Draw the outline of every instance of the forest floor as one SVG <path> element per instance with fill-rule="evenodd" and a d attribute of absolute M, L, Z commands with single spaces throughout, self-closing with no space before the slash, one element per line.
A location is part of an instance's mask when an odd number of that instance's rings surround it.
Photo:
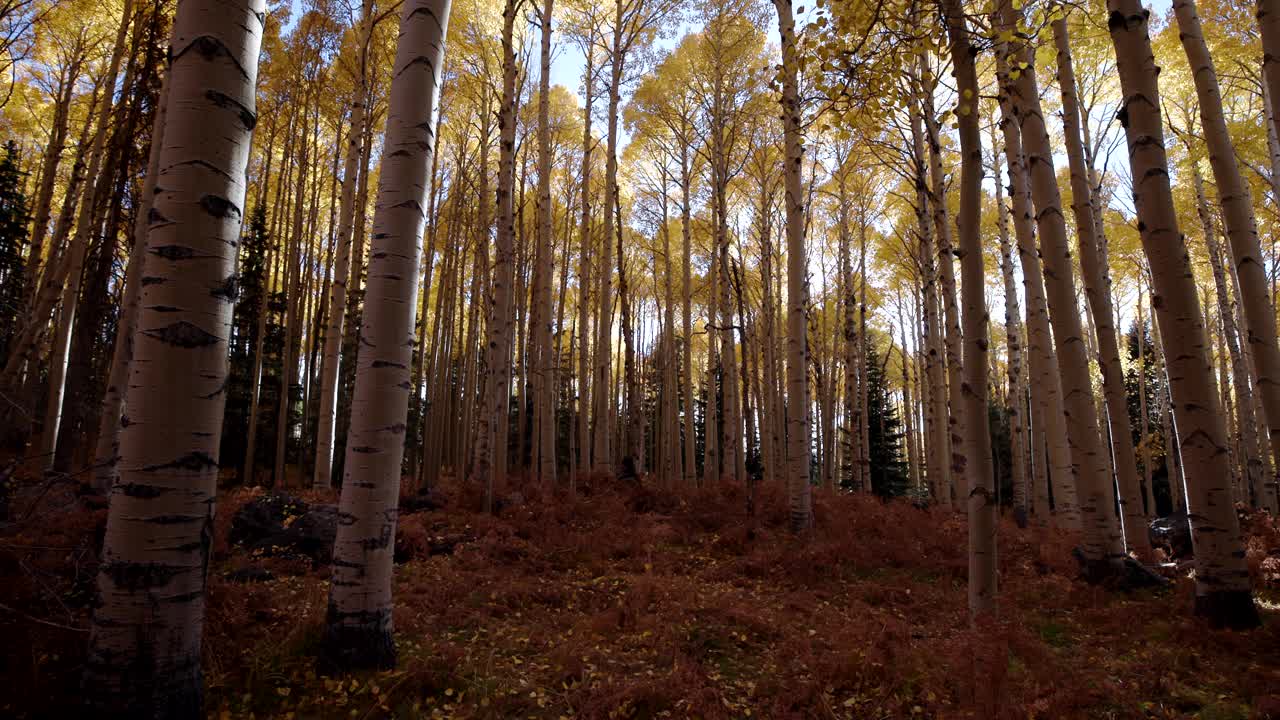
<path fill-rule="evenodd" d="M 326 604 L 328 567 L 297 558 L 264 557 L 227 544 L 232 515 L 262 491 L 230 490 L 220 501 L 209 585 L 205 641 L 206 704 L 210 718 L 1028 718 L 1280 718 L 1280 527 L 1261 517 L 1249 519 L 1249 556 L 1265 625 L 1249 633 L 1211 630 L 1191 616 L 1193 582 L 1180 576 L 1170 589 L 1120 592 L 1078 581 L 1070 536 L 1001 523 L 999 622 L 971 630 L 966 611 L 967 536 L 962 518 L 900 502 L 815 491 L 816 531 L 800 539 L 788 534 L 781 488 L 760 487 L 754 517 L 746 514 L 746 490 L 734 484 L 678 493 L 585 481 L 577 498 L 524 486 L 495 517 L 479 513 L 479 495 L 465 487 L 444 487 L 443 508 L 401 516 L 395 591 L 399 669 L 332 679 L 315 674 L 315 656 Z M 0 717 L 73 717 L 87 634 L 94 569 L 105 509 L 77 498 L 72 489 L 20 484 L 0 535 Z M 268 568 L 271 580 L 235 583 L 227 576 L 245 568 Z"/>

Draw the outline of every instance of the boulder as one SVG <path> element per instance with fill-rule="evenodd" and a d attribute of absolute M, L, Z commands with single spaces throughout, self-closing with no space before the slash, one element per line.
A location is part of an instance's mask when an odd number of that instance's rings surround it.
<path fill-rule="evenodd" d="M 421 512 L 429 512 L 443 509 L 445 505 L 445 497 L 438 492 L 426 490 L 406 497 L 401 497 L 399 503 L 399 511 L 403 515 Z"/>
<path fill-rule="evenodd" d="M 240 508 L 233 519 L 228 538 L 229 542 L 266 555 L 286 555 L 307 557 L 317 566 L 331 561 L 337 529 L 338 510 L 335 505 L 309 505 L 304 501 L 285 494 L 271 494 L 254 499 Z"/>
<path fill-rule="evenodd" d="M 1164 549 L 1171 559 L 1188 558 L 1192 556 L 1192 545 L 1191 532 L 1188 515 L 1184 512 L 1157 518 L 1151 521 L 1148 529 L 1149 539 L 1153 548 L 1158 547 Z"/>

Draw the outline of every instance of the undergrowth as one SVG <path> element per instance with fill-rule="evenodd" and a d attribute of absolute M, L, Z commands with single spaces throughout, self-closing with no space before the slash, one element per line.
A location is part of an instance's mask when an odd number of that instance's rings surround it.
<path fill-rule="evenodd" d="M 1280 530 L 1266 517 L 1249 518 L 1249 555 L 1265 626 L 1249 633 L 1213 631 L 1191 616 L 1193 583 L 1180 577 L 1169 590 L 1120 594 L 1076 580 L 1070 533 L 1000 524 L 999 622 L 971 628 L 966 610 L 967 537 L 963 518 L 901 502 L 815 491 L 815 531 L 801 538 L 789 534 L 782 488 L 766 484 L 755 488 L 755 516 L 747 515 L 748 488 L 727 482 L 709 488 L 672 490 L 583 477 L 577 495 L 535 484 L 515 484 L 500 491 L 502 510 L 484 516 L 477 488 L 454 483 L 437 490 L 445 509 L 402 515 L 398 531 L 395 611 L 399 664 L 395 671 L 326 679 L 313 668 L 326 602 L 328 568 L 297 559 L 252 556 L 226 542 L 232 515 L 260 491 L 232 490 L 219 500 L 204 644 L 209 717 L 706 718 L 1280 718 L 1280 633 L 1276 607 Z M 105 511 L 87 509 L 67 491 L 44 494 L 38 520 L 11 522 L 0 535 L 0 632 L 4 633 L 0 716 L 43 717 L 72 715 L 87 636 L 95 557 Z M 247 567 L 270 569 L 272 580 L 234 583 L 227 575 Z"/>

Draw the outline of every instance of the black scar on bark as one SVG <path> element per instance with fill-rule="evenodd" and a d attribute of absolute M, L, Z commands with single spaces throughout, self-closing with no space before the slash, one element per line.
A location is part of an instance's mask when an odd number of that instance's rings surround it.
<path fill-rule="evenodd" d="M 187 259 L 195 255 L 195 251 L 191 247 L 180 245 L 164 245 L 150 247 L 148 251 L 153 254 L 169 260 L 174 260 Z"/>
<path fill-rule="evenodd" d="M 163 494 L 173 491 L 173 488 L 164 487 L 142 483 L 131 482 L 131 483 L 120 484 L 115 487 L 115 491 L 127 496 L 142 499 L 152 499 L 158 497 Z"/>
<path fill-rule="evenodd" d="M 201 207 L 211 216 L 217 218 L 241 217 L 241 210 L 233 203 L 229 200 L 221 196 L 210 194 L 206 194 L 201 197 L 200 202 Z"/>
<path fill-rule="evenodd" d="M 1212 590 L 1203 595 L 1196 595 L 1194 614 L 1205 619 L 1212 629 L 1248 630 L 1260 627 L 1261 621 L 1250 590 Z"/>
<path fill-rule="evenodd" d="M 206 90 L 205 97 L 219 107 L 233 109 L 237 114 L 242 124 L 246 130 L 251 131 L 256 127 L 256 113 L 235 99 L 223 93 L 213 90 Z"/>
<path fill-rule="evenodd" d="M 225 279 L 222 283 L 210 291 L 211 296 L 229 302 L 234 303 L 239 295 L 239 278 L 238 274 L 232 274 Z"/>
<path fill-rule="evenodd" d="M 143 331 L 147 336 L 152 337 L 168 344 L 188 349 L 192 349 L 217 344 L 220 338 L 211 334 L 191 323 L 184 320 L 160 328 Z"/>
<path fill-rule="evenodd" d="M 204 682 L 199 663 L 184 662 L 178 667 L 157 668 L 152 653 L 140 652 L 136 658 L 119 657 L 91 651 L 82 686 L 85 707 L 91 710 L 91 717 L 109 720 L 135 720 L 139 718 L 203 718 Z"/>
<path fill-rule="evenodd" d="M 397 655 L 388 612 L 384 610 L 375 611 L 339 612 L 331 602 L 329 606 L 319 655 L 317 659 L 317 670 L 323 675 L 335 675 L 357 670 L 390 670 L 396 667 Z"/>
<path fill-rule="evenodd" d="M 217 468 L 218 464 L 214 458 L 208 454 L 199 451 L 186 454 L 166 463 L 144 467 L 142 471 L 156 471 L 168 469 L 182 469 L 192 471 L 198 471 Z"/>
<path fill-rule="evenodd" d="M 205 518 L 199 515 L 189 515 L 174 514 L 170 515 L 160 515 L 145 519 L 143 522 L 162 525 L 171 525 L 188 524 L 196 522 L 202 522 Z"/>
<path fill-rule="evenodd" d="M 190 570 L 186 567 L 157 563 L 125 562 L 111 562 L 102 566 L 101 572 L 110 578 L 117 587 L 130 592 L 146 591 L 164 585 L 179 573 Z"/>

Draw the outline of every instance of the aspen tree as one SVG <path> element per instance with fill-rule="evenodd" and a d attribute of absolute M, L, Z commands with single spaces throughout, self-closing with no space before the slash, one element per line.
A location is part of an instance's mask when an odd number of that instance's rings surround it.
<path fill-rule="evenodd" d="M 950 438 L 945 419 L 947 415 L 947 397 L 943 363 L 940 319 L 937 296 L 937 277 L 934 260 L 933 226 L 929 206 L 930 202 L 926 178 L 923 130 L 917 103 L 913 102 L 911 116 L 912 155 L 913 163 L 912 177 L 915 191 L 916 218 L 918 227 L 923 303 L 921 318 L 925 326 L 924 356 L 929 393 L 927 424 L 927 475 L 935 500 L 945 508 L 952 507 L 952 467 L 947 449 Z"/>
<path fill-rule="evenodd" d="M 1276 98 L 1280 98 L 1280 0 L 1256 0 L 1256 17 L 1260 32 L 1263 55 L 1262 60 L 1262 67 L 1265 91 L 1271 100 L 1271 107 L 1273 111 L 1272 126 L 1276 124 L 1274 113 Z"/>
<path fill-rule="evenodd" d="M 359 46 L 356 85 L 349 113 L 349 130 L 343 168 L 342 189 L 336 238 L 337 252 L 329 298 L 329 316 L 324 336 L 321 387 L 313 486 L 321 489 L 330 487 L 332 477 L 333 444 L 336 426 L 338 383 L 345 326 L 345 312 L 351 261 L 357 178 L 360 170 L 368 96 L 367 79 L 368 50 L 372 28 L 372 0 L 363 0 L 357 28 Z"/>
<path fill-rule="evenodd" d="M 929 154 L 929 197 L 938 261 L 939 298 L 943 312 L 940 318 L 944 328 L 943 336 L 947 381 L 947 404 L 950 411 L 945 415 L 949 436 L 948 443 L 952 482 L 951 489 L 959 509 L 966 513 L 971 479 L 966 469 L 966 423 L 969 418 L 963 407 L 963 342 L 954 266 L 956 250 L 952 241 L 952 223 L 947 204 L 945 171 L 942 158 L 941 133 L 934 105 L 933 95 L 936 85 L 927 53 L 920 56 L 920 95 Z"/>
<path fill-rule="evenodd" d="M 1280 452 L 1280 347 L 1277 343 L 1275 310 L 1268 293 L 1268 278 L 1261 251 L 1250 189 L 1243 177 L 1236 159 L 1236 153 L 1223 111 L 1221 94 L 1214 65 L 1205 42 L 1194 0 L 1175 0 L 1173 7 L 1180 31 L 1179 37 L 1192 70 L 1209 161 L 1218 189 L 1218 199 L 1222 212 L 1223 229 L 1232 253 L 1236 274 L 1239 279 L 1248 341 L 1252 353 L 1255 385 L 1261 398 L 1273 452 Z M 1267 508 L 1274 513 L 1280 512 L 1276 478 L 1272 477 L 1266 480 L 1264 499 Z M 1274 457 L 1276 465 L 1280 466 L 1280 453 Z M 1264 34 L 1264 48 L 1268 40 Z"/>
<path fill-rule="evenodd" d="M 582 187 L 578 284 L 578 333 L 580 337 L 578 363 L 579 402 L 578 407 L 579 467 L 592 468 L 590 435 L 591 389 L 592 377 L 590 373 L 591 340 L 589 332 L 588 311 L 590 302 L 589 283 L 591 276 L 590 260 L 591 256 L 591 201 L 590 182 L 592 163 L 591 115 L 593 80 L 591 73 L 593 53 L 588 49 L 587 71 L 584 75 L 585 97 L 583 116 L 584 121 L 582 163 L 580 174 Z"/>
<path fill-rule="evenodd" d="M 1001 125 L 1007 162 L 1012 219 L 1027 305 L 1026 316 L 1029 375 L 1036 380 L 1031 384 L 1033 481 L 1035 486 L 1031 494 L 1034 507 L 1044 512 L 1045 517 L 1037 517 L 1037 522 L 1044 523 L 1049 512 L 1047 479 L 1054 485 L 1055 511 L 1060 523 L 1071 529 L 1079 529 L 1081 522 L 1076 496 L 1076 473 L 1067 436 L 1058 358 L 1053 349 L 1040 255 L 1035 247 L 1032 199 L 1008 64 L 1005 47 L 996 51 L 997 75 L 1000 80 Z"/>
<path fill-rule="evenodd" d="M 990 435 L 987 431 L 989 314 L 986 306 L 981 225 L 983 161 L 978 106 L 979 88 L 969 27 L 960 0 L 942 0 L 941 4 L 950 43 L 954 75 L 960 96 L 957 114 L 961 147 L 959 250 L 962 279 L 963 329 L 963 382 L 960 395 L 963 403 L 966 450 L 963 456 L 970 466 L 963 468 L 971 476 L 965 486 L 969 531 L 969 611 L 974 618 L 995 612 L 996 572 L 996 517 L 998 501 L 994 484 Z"/>
<path fill-rule="evenodd" d="M 539 458 L 538 477 L 544 482 L 555 482 L 556 464 L 554 413 L 555 386 L 553 380 L 558 359 L 553 345 L 551 329 L 551 279 L 553 264 L 551 186 L 552 156 L 550 118 L 550 78 L 554 0 L 544 0 L 539 12 L 541 27 L 541 62 L 538 113 L 538 153 L 537 246 L 534 290 L 536 307 L 533 329 L 536 364 L 534 375 L 535 402 L 534 435 L 535 450 Z"/>
<path fill-rule="evenodd" d="M 809 476 L 809 412 L 807 395 L 808 355 L 806 328 L 808 289 L 805 244 L 805 203 L 802 186 L 803 144 L 800 101 L 797 81 L 798 63 L 795 31 L 791 0 L 772 0 L 777 12 L 782 50 L 781 82 L 782 86 L 781 106 L 784 128 L 785 165 L 783 169 L 787 241 L 788 315 L 787 351 L 787 481 L 790 521 L 793 531 L 805 531 L 813 526 Z"/>
<path fill-rule="evenodd" d="M 47 394 L 44 417 L 37 454 L 45 471 L 53 469 L 63 406 L 68 357 L 80 294 L 81 276 L 90 242 L 90 237 L 99 197 L 105 194 L 112 179 L 99 172 L 104 155 L 118 72 L 126 49 L 126 35 L 134 20 L 133 0 L 126 0 L 101 93 L 97 99 L 98 128 L 86 153 L 88 158 L 84 192 L 70 245 L 67 251 L 69 264 L 65 281 L 62 285 L 58 313 L 55 320 L 48 365 Z M 67 206 L 75 206 L 68 197 Z M 90 116 L 94 115 L 95 107 L 91 107 Z"/>
<path fill-rule="evenodd" d="M 505 469 L 507 453 L 506 433 L 509 411 L 509 387 L 512 369 L 513 300 L 515 222 L 514 205 L 515 176 L 516 90 L 517 72 L 514 42 L 514 27 L 521 0 L 506 0 L 503 12 L 502 63 L 503 83 L 498 115 L 499 123 L 499 165 L 497 195 L 497 228 L 486 334 L 483 406 L 480 410 L 476 465 L 473 471 L 484 486 L 484 512 L 492 512 L 495 484 Z"/>
<path fill-rule="evenodd" d="M 133 356 L 133 346 L 147 245 L 148 219 L 154 199 L 156 178 L 159 172 L 159 158 L 163 144 L 169 87 L 168 74 L 165 70 L 155 111 L 146 174 L 143 181 L 140 207 L 136 214 L 121 300 L 111 362 L 108 370 L 94 457 L 94 487 L 101 491 L 108 491 L 116 482 L 121 422 L 126 385 Z"/>
<path fill-rule="evenodd" d="M 1196 549 L 1196 611 L 1214 625 L 1244 628 L 1257 626 L 1259 619 L 1253 602 L 1238 521 L 1228 486 L 1219 466 L 1226 454 L 1226 432 L 1211 378 L 1208 343 L 1191 272 L 1185 241 L 1178 228 L 1169 181 L 1156 69 L 1148 31 L 1148 12 L 1135 0 L 1108 0 L 1108 26 L 1116 52 L 1118 73 L 1124 97 L 1119 116 L 1127 138 L 1141 241 L 1150 266 L 1154 290 L 1152 300 L 1164 346 L 1179 435 L 1177 446 L 1185 471 Z"/>
<path fill-rule="evenodd" d="M 1261 497 L 1264 483 L 1262 461 L 1257 452 L 1257 428 L 1253 402 L 1253 395 L 1243 354 L 1240 347 L 1238 329 L 1235 319 L 1235 311 L 1228 293 L 1226 275 L 1223 265 L 1222 253 L 1214 222 L 1209 210 L 1199 169 L 1193 158 L 1192 164 L 1192 178 L 1197 200 L 1197 210 L 1203 229 L 1208 258 L 1214 279 L 1215 295 L 1220 322 L 1220 340 L 1230 360 L 1230 378 L 1236 401 L 1236 416 L 1240 442 L 1240 464 L 1243 476 L 1242 480 L 1246 494 L 1236 498 L 1256 508 Z"/>
<path fill-rule="evenodd" d="M 366 294 L 362 317 L 350 430 L 348 434 L 329 602 L 322 644 L 322 665 L 337 671 L 394 667 L 397 657 L 393 638 L 391 575 L 410 384 L 413 336 L 429 167 L 436 131 L 440 84 L 450 8 L 450 0 L 410 0 L 402 6 L 371 243 Z"/>
<path fill-rule="evenodd" d="M 1007 345 L 1008 405 L 1012 465 L 1011 474 L 1015 520 L 1021 527 L 1026 525 L 1030 502 L 1026 463 L 1026 440 L 1025 388 L 1022 370 L 1023 354 L 1021 339 L 1022 332 L 1021 313 L 1016 289 L 1013 265 L 1013 255 L 1008 226 L 1008 210 L 1005 203 L 1004 186 L 1001 180 L 1000 148 L 995 136 L 999 128 L 992 125 L 993 171 L 995 178 L 995 193 L 1001 274 L 1004 296 Z"/>
<path fill-rule="evenodd" d="M 1099 411 L 1099 418 L 1108 417 L 1112 451 L 1124 537 L 1128 549 L 1143 558 L 1149 557 L 1151 548 L 1143 512 L 1130 425 L 1119 350 L 1113 318 L 1114 314 L 1101 246 L 1104 240 L 1097 232 L 1099 225 L 1095 216 L 1102 210 L 1094 206 L 1080 131 L 1081 119 L 1066 19 L 1064 15 L 1051 22 L 1057 54 L 1058 79 L 1062 100 L 1063 131 L 1070 171 L 1070 183 L 1082 278 L 1099 350 L 1097 357 L 1101 374 L 1106 415 Z"/>
<path fill-rule="evenodd" d="M 1104 572 L 1124 557 L 1124 544 L 1119 524 L 1112 510 L 1112 487 L 1091 387 L 1085 337 L 1078 311 L 1061 200 L 1047 130 L 1041 110 L 1033 55 L 1023 40 L 1010 43 L 1010 84 L 1019 122 L 1034 206 L 1055 348 L 1062 375 L 1063 402 L 1072 463 L 1075 468 L 1083 531 L 1082 549 L 1088 572 Z M 1001 0 L 1001 26 L 1011 29 L 1017 24 L 1009 0 Z"/>
<path fill-rule="evenodd" d="M 167 116 L 148 234 L 147 251 L 126 403 L 130 417 L 122 431 L 118 483 L 113 487 L 97 584 L 99 601 L 94 612 L 84 684 L 91 702 L 108 716 L 197 717 L 202 713 L 201 647 L 205 581 L 211 551 L 218 454 L 225 397 L 221 391 L 228 368 L 227 342 L 234 296 L 225 290 L 233 282 L 255 110 L 255 82 L 266 7 L 259 1 L 234 3 L 188 0 L 179 7 L 173 28 Z"/>
<path fill-rule="evenodd" d="M 35 298 L 44 252 L 44 241 L 48 233 L 48 225 L 52 210 L 52 201 L 58 177 L 58 170 L 65 148 L 74 93 L 83 66 L 87 59 L 86 42 L 78 36 L 74 45 L 69 51 L 70 56 L 59 71 L 59 80 L 49 138 L 45 147 L 40 179 L 32 207 L 32 227 L 27 260 L 24 273 L 24 294 L 30 299 Z"/>

